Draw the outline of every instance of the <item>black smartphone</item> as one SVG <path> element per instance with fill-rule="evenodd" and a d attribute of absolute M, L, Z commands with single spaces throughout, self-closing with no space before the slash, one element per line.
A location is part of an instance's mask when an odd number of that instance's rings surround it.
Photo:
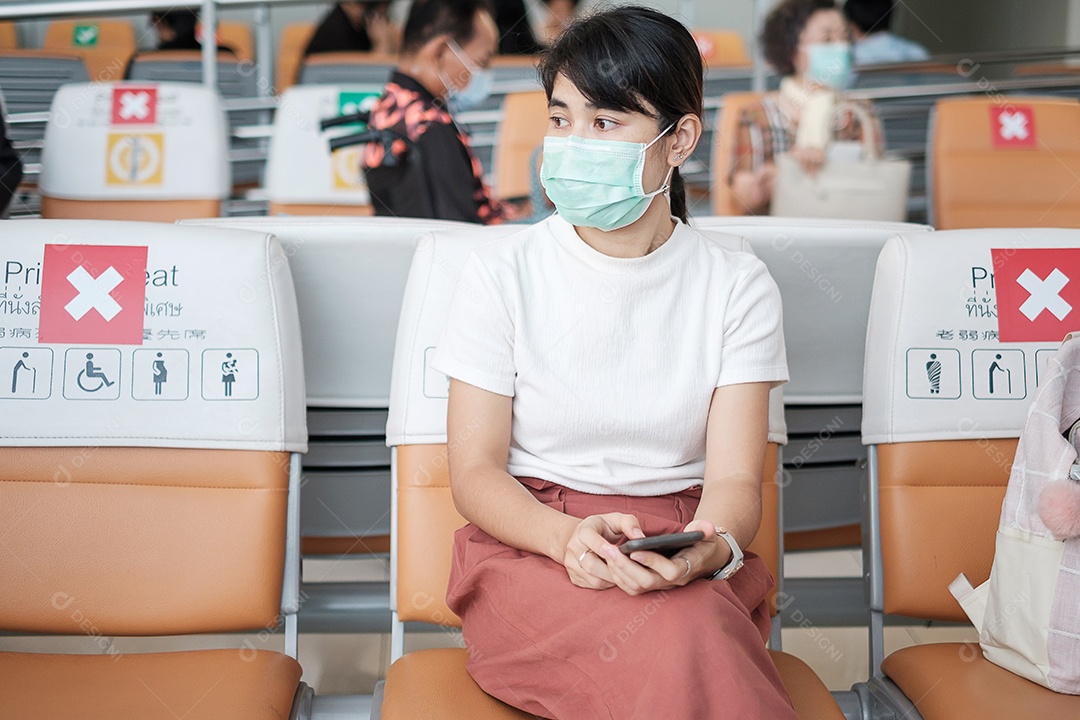
<path fill-rule="evenodd" d="M 638 551 L 652 551 L 669 557 L 678 551 L 694 544 L 704 539 L 704 534 L 699 531 L 675 533 L 630 540 L 620 546 L 621 551 L 626 555 Z"/>

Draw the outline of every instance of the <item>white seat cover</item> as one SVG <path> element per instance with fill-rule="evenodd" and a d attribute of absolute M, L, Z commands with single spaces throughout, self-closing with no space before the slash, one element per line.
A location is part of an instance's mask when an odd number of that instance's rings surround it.
<path fill-rule="evenodd" d="M 475 225 L 407 218 L 240 217 L 236 218 L 180 221 L 186 225 L 250 229 L 275 235 L 285 250 L 296 289 L 302 328 L 308 407 L 386 408 L 389 402 L 391 369 L 395 338 L 409 269 L 419 238 L 436 230 L 467 234 L 480 232 L 485 238 L 513 231 L 509 228 L 484 231 Z"/>
<path fill-rule="evenodd" d="M 1064 248 L 1080 248 L 1080 231 L 1059 229 L 982 229 L 903 234 L 889 240 L 882 252 L 876 270 L 867 341 L 864 383 L 863 443 L 870 444 L 912 441 L 1018 437 L 1048 359 L 1069 330 L 1080 329 L 1080 251 L 1062 252 Z M 1016 278 L 1028 268 L 1041 282 L 1027 285 L 1038 287 L 1056 269 L 1070 279 L 1061 292 L 1072 299 L 1071 310 L 1056 324 L 1037 294 L 1035 306 L 1027 308 L 1046 329 L 1028 341 L 999 341 L 999 321 L 1033 324 L 1018 309 L 1033 294 L 1019 285 Z M 1042 297 L 1055 307 L 1056 292 Z"/>
<path fill-rule="evenodd" d="M 766 265 L 779 287 L 783 301 L 785 338 L 791 380 L 783 389 L 786 404 L 860 403 L 861 399 L 865 336 L 874 271 L 878 255 L 886 240 L 894 234 L 930 232 L 931 227 L 902 223 L 762 217 L 709 217 L 696 220 L 698 226 L 744 236 Z"/>
<path fill-rule="evenodd" d="M 41 195 L 72 200 L 171 200 L 224 199 L 229 195 L 231 183 L 228 156 L 228 132 L 224 110 L 217 92 L 196 84 L 125 82 L 64 84 L 54 97 L 45 133 L 40 182 Z"/>
<path fill-rule="evenodd" d="M 364 128 L 358 125 L 340 126 L 320 131 L 320 121 L 369 109 L 382 92 L 358 86 L 298 85 L 287 89 L 275 114 L 266 167 L 266 194 L 271 202 L 285 204 L 317 204 L 368 205 L 370 199 L 361 168 L 363 144 L 344 148 L 331 153 L 328 142 L 332 138 L 359 132 Z"/>
<path fill-rule="evenodd" d="M 288 261 L 280 243 L 266 233 L 128 222 L 31 220 L 4 224 L 5 285 L 0 297 L 0 444 L 12 446 L 88 445 L 305 451 L 307 446 L 299 323 Z"/>

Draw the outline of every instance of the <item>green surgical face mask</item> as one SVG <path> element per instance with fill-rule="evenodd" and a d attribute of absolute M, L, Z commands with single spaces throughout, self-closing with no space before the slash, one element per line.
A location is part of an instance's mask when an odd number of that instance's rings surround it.
<path fill-rule="evenodd" d="M 661 187 L 650 193 L 645 192 L 642 185 L 647 150 L 671 129 L 672 124 L 649 143 L 639 143 L 581 138 L 573 135 L 564 137 L 545 136 L 541 172 L 541 183 L 559 215 L 575 226 L 593 227 L 605 231 L 618 230 L 640 219 L 655 196 L 668 190 L 673 167 Z"/>

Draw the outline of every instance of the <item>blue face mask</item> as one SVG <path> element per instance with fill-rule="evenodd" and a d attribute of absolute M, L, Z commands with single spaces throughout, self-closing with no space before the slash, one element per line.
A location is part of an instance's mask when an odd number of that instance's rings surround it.
<path fill-rule="evenodd" d="M 646 193 L 642 184 L 647 149 L 667 133 L 673 126 L 669 126 L 649 143 L 638 143 L 580 138 L 572 135 L 565 137 L 545 136 L 541 172 L 541 183 L 560 216 L 575 226 L 593 227 L 605 231 L 617 230 L 633 223 L 642 217 L 655 196 L 668 190 L 673 167 L 659 189 Z"/>
<path fill-rule="evenodd" d="M 810 80 L 827 87 L 838 90 L 843 90 L 850 86 L 852 74 L 852 52 L 851 45 L 846 42 L 835 42 L 831 43 L 820 43 L 809 45 L 807 49 L 808 59 L 808 67 L 807 76 Z"/>
<path fill-rule="evenodd" d="M 464 88 L 457 89 L 444 78 L 443 82 L 449 90 L 449 104 L 452 113 L 466 112 L 482 105 L 492 95 L 493 75 L 491 70 L 477 66 L 452 39 L 449 43 L 450 49 L 470 72 L 470 80 Z"/>

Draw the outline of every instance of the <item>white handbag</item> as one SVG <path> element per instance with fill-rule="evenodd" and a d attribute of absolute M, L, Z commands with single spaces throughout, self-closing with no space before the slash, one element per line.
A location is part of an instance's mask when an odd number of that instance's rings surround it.
<path fill-rule="evenodd" d="M 980 633 L 980 644 L 987 660 L 1059 693 L 1080 694 L 1080 536 L 1057 539 L 1040 514 L 1040 499 L 1050 485 L 1080 481 L 1076 419 L 1080 411 L 1080 334 L 1072 333 L 1049 361 L 1046 378 L 1039 387 L 1020 438 L 1003 505 L 990 579 L 974 589 L 966 576 L 960 575 L 949 588 Z"/>
<path fill-rule="evenodd" d="M 786 153 L 775 158 L 777 173 L 770 208 L 770 215 L 785 217 L 807 217 L 894 221 L 906 220 L 911 165 L 909 161 L 884 159 L 880 157 L 873 118 L 863 106 L 852 103 L 843 103 L 837 106 L 837 111 L 850 110 L 859 120 L 863 135 L 862 158 L 838 158 L 835 152 L 813 177 L 806 173 L 795 159 Z"/>

